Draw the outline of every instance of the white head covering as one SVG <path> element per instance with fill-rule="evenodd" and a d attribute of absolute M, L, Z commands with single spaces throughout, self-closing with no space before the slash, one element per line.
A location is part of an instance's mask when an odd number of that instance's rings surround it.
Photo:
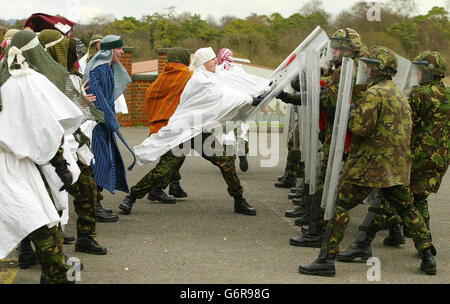
<path fill-rule="evenodd" d="M 203 66 L 203 64 L 217 57 L 215 53 L 211 47 L 206 47 L 208 48 L 201 48 L 196 51 L 194 55 L 194 58 L 190 67 L 191 70 L 195 70 Z"/>

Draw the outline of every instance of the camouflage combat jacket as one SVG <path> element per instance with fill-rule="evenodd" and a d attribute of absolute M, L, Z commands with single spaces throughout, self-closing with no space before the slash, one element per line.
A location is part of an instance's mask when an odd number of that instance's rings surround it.
<path fill-rule="evenodd" d="M 411 92 L 409 101 L 412 110 L 413 120 L 413 125 L 411 141 L 411 150 L 413 158 L 411 181 L 411 188 L 414 193 L 424 193 L 428 194 L 437 192 L 448 167 L 450 158 L 449 152 L 450 140 L 449 136 L 450 122 L 450 88 L 446 88 L 442 82 L 438 81 L 433 82 L 414 88 Z"/>
<path fill-rule="evenodd" d="M 378 188 L 385 188 L 400 185 L 410 185 L 411 157 L 410 144 L 412 124 L 411 109 L 408 102 L 396 84 L 391 80 L 382 80 L 368 89 L 363 98 L 352 112 L 348 128 L 353 136 L 349 156 L 346 162 L 343 175 L 344 182 L 362 186 Z"/>

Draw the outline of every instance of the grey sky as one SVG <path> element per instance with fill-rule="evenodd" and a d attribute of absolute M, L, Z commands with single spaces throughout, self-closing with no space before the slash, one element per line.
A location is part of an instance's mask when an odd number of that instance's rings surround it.
<path fill-rule="evenodd" d="M 26 18 L 33 13 L 40 12 L 50 14 L 60 14 L 77 21 L 75 16 L 79 15 L 82 22 L 86 22 L 96 15 L 107 14 L 112 14 L 117 18 L 121 18 L 124 16 L 132 16 L 139 18 L 145 14 L 152 14 L 156 12 L 163 13 L 167 13 L 167 7 L 175 7 L 176 12 L 180 13 L 184 12 L 188 12 L 201 14 L 202 18 L 212 15 L 218 20 L 225 15 L 231 15 L 239 17 L 246 17 L 252 13 L 263 14 L 270 14 L 277 11 L 286 17 L 298 11 L 309 0 L 234 0 L 222 1 L 200 0 L 153 0 L 149 1 L 135 0 L 17 0 L 11 1 L 3 1 L 0 11 L 0 18 L 5 19 L 13 19 Z M 336 15 L 342 10 L 350 7 L 358 0 L 322 0 L 325 10 L 331 14 Z M 444 6 L 449 0 L 417 0 L 419 13 L 424 14 L 434 6 Z M 68 9 L 68 3 L 77 3 L 77 1 L 80 5 L 78 10 Z"/>

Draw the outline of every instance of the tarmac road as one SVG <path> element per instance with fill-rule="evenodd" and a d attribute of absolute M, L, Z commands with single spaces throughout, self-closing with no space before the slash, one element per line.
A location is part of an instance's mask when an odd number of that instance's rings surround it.
<path fill-rule="evenodd" d="M 297 270 L 299 265 L 311 262 L 318 256 L 318 249 L 293 247 L 289 245 L 289 237 L 299 235 L 299 229 L 293 225 L 294 219 L 284 218 L 284 212 L 294 206 L 287 199 L 289 190 L 276 188 L 272 185 L 284 170 L 287 152 L 280 136 L 280 161 L 275 168 L 260 168 L 260 156 L 249 157 L 250 167 L 248 173 L 239 173 L 247 201 L 258 211 L 256 218 L 233 213 L 233 200 L 227 194 L 226 185 L 222 179 L 219 169 L 200 157 L 188 157 L 181 170 L 182 186 L 189 196 L 173 205 L 152 204 L 146 199 L 138 200 L 129 216 L 121 215 L 118 223 L 97 223 L 97 241 L 108 249 L 107 256 L 97 256 L 74 252 L 74 245 L 64 245 L 65 253 L 70 257 L 79 257 L 85 266 L 80 283 L 97 283 L 204 284 L 208 283 L 227 284 L 268 284 L 341 283 L 368 283 L 367 274 L 370 267 L 362 263 L 336 263 L 337 276 L 333 278 L 316 277 L 300 275 Z M 410 238 L 406 244 L 398 248 L 383 247 L 382 241 L 388 231 L 381 231 L 373 244 L 373 253 L 381 262 L 381 283 L 450 283 L 450 205 L 448 201 L 450 194 L 450 178 L 448 173 L 439 193 L 430 197 L 431 223 L 434 243 L 438 251 L 438 276 L 427 276 L 419 272 L 420 260 Z M 362 221 L 368 206 L 361 206 L 351 211 L 351 221 L 341 248 L 345 249 L 354 240 L 358 226 Z M 14 284 L 39 283 L 40 265 L 30 269 L 15 271 Z M 123 128 L 122 133 L 131 146 L 139 144 L 147 135 L 147 128 Z M 118 212 L 118 206 L 126 194 L 120 192 L 115 195 L 105 192 L 103 206 Z M 156 164 L 143 167 L 137 166 L 128 175 L 130 188 Z M 71 220 L 65 231 L 75 234 L 76 216 L 71 205 Z M 131 154 L 120 144 L 126 167 L 132 162 Z M 14 252 L 8 258 L 15 261 L 18 255 Z"/>

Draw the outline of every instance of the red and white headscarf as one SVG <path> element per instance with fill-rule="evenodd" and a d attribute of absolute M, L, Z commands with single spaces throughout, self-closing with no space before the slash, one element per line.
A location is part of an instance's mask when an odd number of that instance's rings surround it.
<path fill-rule="evenodd" d="M 227 48 L 224 48 L 220 49 L 217 56 L 218 64 L 219 65 L 221 65 L 223 62 L 224 68 L 225 70 L 229 70 L 233 61 L 233 54 L 231 50 Z"/>

